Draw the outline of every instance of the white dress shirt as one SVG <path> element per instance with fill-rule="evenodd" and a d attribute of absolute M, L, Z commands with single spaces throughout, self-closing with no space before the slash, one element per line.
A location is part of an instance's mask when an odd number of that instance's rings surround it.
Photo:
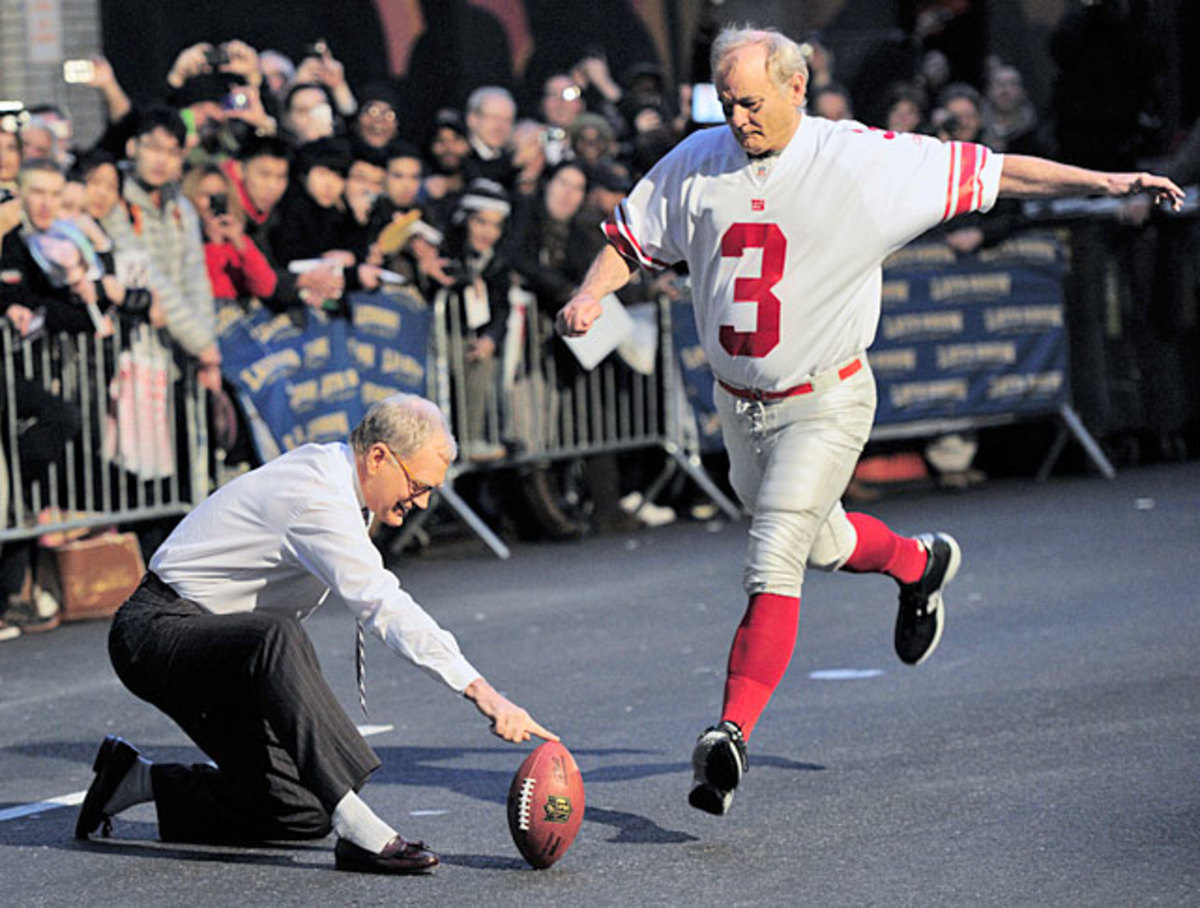
<path fill-rule="evenodd" d="M 303 445 L 224 485 L 185 517 L 150 559 L 149 568 L 181 596 L 216 614 L 260 609 L 289 612 L 302 619 L 321 605 L 332 589 L 370 632 L 377 635 L 391 648 L 459 692 L 481 675 L 463 656 L 453 635 L 440 627 L 400 585 L 369 536 L 362 516 L 364 502 L 352 449 L 345 443 Z"/>

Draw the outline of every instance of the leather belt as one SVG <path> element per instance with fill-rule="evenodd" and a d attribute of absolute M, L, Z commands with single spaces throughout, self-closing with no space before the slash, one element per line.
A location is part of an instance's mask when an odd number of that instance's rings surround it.
<path fill-rule="evenodd" d="M 826 386 L 825 378 L 833 379 L 835 374 L 838 382 L 843 381 L 860 371 L 863 365 L 861 357 L 856 357 L 845 365 L 837 369 L 835 373 L 831 371 L 814 376 L 813 379 L 785 390 L 773 391 L 743 388 L 729 384 L 718 378 L 718 384 L 726 391 L 737 398 L 759 401 L 773 401 L 810 393 L 817 390 L 817 385 Z"/>

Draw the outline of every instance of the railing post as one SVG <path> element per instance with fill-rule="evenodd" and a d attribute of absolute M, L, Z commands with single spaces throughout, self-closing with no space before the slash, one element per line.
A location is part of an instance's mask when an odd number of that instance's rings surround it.
<path fill-rule="evenodd" d="M 5 319 L 0 333 L 3 343 L 5 390 L 6 395 L 5 412 L 10 455 L 9 472 L 13 488 L 12 505 L 14 525 L 19 527 L 25 524 L 25 513 L 23 497 L 20 491 L 24 488 L 19 451 L 19 421 L 17 415 L 16 392 L 16 376 L 14 366 L 14 344 L 12 332 L 9 322 Z"/>
<path fill-rule="evenodd" d="M 661 379 L 663 418 L 663 434 L 670 443 L 678 444 L 682 436 L 675 382 L 675 361 L 673 337 L 672 301 L 663 293 L 658 299 L 659 309 L 659 372 Z"/>

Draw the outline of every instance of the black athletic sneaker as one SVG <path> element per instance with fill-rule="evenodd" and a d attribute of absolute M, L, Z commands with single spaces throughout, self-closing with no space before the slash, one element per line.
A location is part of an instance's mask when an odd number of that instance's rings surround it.
<path fill-rule="evenodd" d="M 689 795 L 689 803 L 697 809 L 719 816 L 727 812 L 732 802 L 734 790 L 738 785 L 743 774 L 749 767 L 745 741 L 740 728 L 733 722 L 725 720 L 715 726 L 706 729 L 698 739 L 693 754 L 694 786 Z"/>
<path fill-rule="evenodd" d="M 903 662 L 913 665 L 919 664 L 931 655 L 939 643 L 944 623 L 943 590 L 956 574 L 961 563 L 961 550 L 955 539 L 946 533 L 921 534 L 916 538 L 927 550 L 929 557 L 922 577 L 914 583 L 900 585 L 899 606 L 894 641 L 897 654 Z"/>

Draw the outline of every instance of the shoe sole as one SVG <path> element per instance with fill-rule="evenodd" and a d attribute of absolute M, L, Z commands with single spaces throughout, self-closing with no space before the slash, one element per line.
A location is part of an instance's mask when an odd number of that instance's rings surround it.
<path fill-rule="evenodd" d="M 114 736 L 107 736 L 101 745 L 93 762 L 94 779 L 81 806 L 74 833 L 76 839 L 85 840 L 108 819 L 103 810 L 124 777 L 137 759 L 137 750 Z"/>
<path fill-rule="evenodd" d="M 741 776 L 741 767 L 735 745 L 722 735 L 715 743 L 709 746 L 706 752 L 702 752 L 704 741 L 699 742 L 693 756 L 693 767 L 697 783 L 710 785 L 721 790 L 731 791 L 738 786 Z"/>
<path fill-rule="evenodd" d="M 733 792 L 720 790 L 711 785 L 702 783 L 695 786 L 689 794 L 688 801 L 691 806 L 704 812 L 717 816 L 722 816 L 727 813 L 733 799 Z"/>
<path fill-rule="evenodd" d="M 930 603 L 937 602 L 934 610 L 936 617 L 934 637 L 926 650 L 919 659 L 910 664 L 915 666 L 921 664 L 931 656 L 939 645 L 944 626 L 944 607 L 943 592 L 956 575 L 961 563 L 961 548 L 954 538 L 946 534 L 941 534 L 941 538 L 947 543 L 950 549 L 950 557 L 945 574 L 941 583 L 929 598 Z"/>
<path fill-rule="evenodd" d="M 431 875 L 440 864 L 440 859 L 430 852 L 430 862 L 423 864 L 413 864 L 402 867 L 395 864 L 386 864 L 370 856 L 354 853 L 346 854 L 335 848 L 335 869 L 339 871 L 392 876 Z"/>
<path fill-rule="evenodd" d="M 386 868 L 373 864 L 360 864 L 343 861 L 335 862 L 335 869 L 339 871 L 388 876 L 433 875 L 440 862 L 436 862 L 425 866 L 408 869 Z"/>
<path fill-rule="evenodd" d="M 742 772 L 736 746 L 726 736 L 713 734 L 714 741 L 710 744 L 705 743 L 707 734 L 700 739 L 693 754 L 694 786 L 688 797 L 690 805 L 705 812 L 719 816 L 724 815 L 731 805 L 734 791 L 739 784 Z"/>
<path fill-rule="evenodd" d="M 21 625 L 20 627 L 22 634 L 34 635 L 51 631 L 58 628 L 61 622 L 60 616 L 57 614 L 49 618 Z"/>

